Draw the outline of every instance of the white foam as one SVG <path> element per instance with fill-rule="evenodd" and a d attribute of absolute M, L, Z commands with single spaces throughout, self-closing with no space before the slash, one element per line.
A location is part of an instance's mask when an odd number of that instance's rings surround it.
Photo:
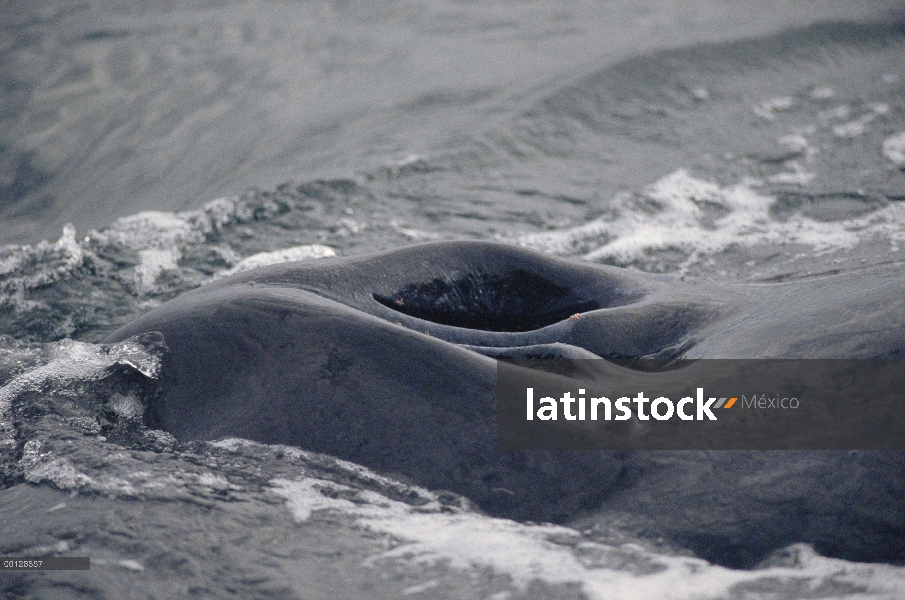
<path fill-rule="evenodd" d="M 225 492 L 242 491 L 241 487 L 231 483 L 221 474 L 209 471 L 190 471 L 181 469 L 151 470 L 135 469 L 133 457 L 125 452 L 107 451 L 98 465 L 82 465 L 84 471 L 80 470 L 68 458 L 55 456 L 53 452 L 45 450 L 43 444 L 37 440 L 29 440 L 17 467 L 23 472 L 25 480 L 31 483 L 48 483 L 62 490 L 86 490 L 116 497 L 134 498 L 162 496 L 171 498 L 186 493 L 193 495 L 221 495 Z"/>
<path fill-rule="evenodd" d="M 792 172 L 782 172 L 768 177 L 767 182 L 776 183 L 803 186 L 809 183 L 817 174 L 813 172 L 807 171 L 796 161 L 790 161 L 786 164 L 792 168 Z"/>
<path fill-rule="evenodd" d="M 402 591 L 402 595 L 405 596 L 417 594 L 422 594 L 439 586 L 439 582 L 437 579 L 433 579 L 421 584 L 417 585 L 406 588 Z"/>
<path fill-rule="evenodd" d="M 723 251 L 734 245 L 746 247 L 765 244 L 801 244 L 811 247 L 816 254 L 851 248 L 868 236 L 885 235 L 893 242 L 905 239 L 905 205 L 895 203 L 858 217 L 835 221 L 819 221 L 803 215 L 792 215 L 780 222 L 769 213 L 776 199 L 756 191 L 757 182 L 752 180 L 725 187 L 691 176 L 684 170 L 677 170 L 646 188 L 638 197 L 624 196 L 616 199 L 614 213 L 574 228 L 524 235 L 514 240 L 520 245 L 555 254 L 579 256 L 592 261 L 610 261 L 625 265 L 654 251 L 678 248 L 688 256 L 679 268 L 680 272 L 692 264 Z M 810 181 L 811 174 L 801 170 L 783 175 L 790 184 Z"/>
<path fill-rule="evenodd" d="M 812 90 L 809 95 L 809 98 L 813 100 L 827 100 L 835 97 L 835 93 L 833 89 L 828 87 L 819 87 Z"/>
<path fill-rule="evenodd" d="M 292 446 L 278 445 L 266 445 L 243 438 L 226 438 L 208 443 L 212 446 L 233 452 L 246 448 L 254 449 L 263 448 L 275 450 L 292 459 L 302 461 L 316 461 L 328 458 L 335 467 L 351 474 L 358 480 L 371 483 L 409 495 L 413 494 L 424 500 L 429 500 L 435 498 L 434 494 L 428 490 L 419 486 L 403 484 L 396 480 L 378 474 L 361 465 L 334 457 L 327 457 Z"/>
<path fill-rule="evenodd" d="M 77 490 L 83 488 L 96 486 L 96 482 L 89 476 L 77 470 L 73 464 L 66 458 L 52 459 L 31 464 L 24 457 L 20 463 L 23 468 L 25 480 L 31 483 L 38 483 L 49 482 L 59 489 L 68 490 Z"/>
<path fill-rule="evenodd" d="M 24 477 L 26 481 L 36 484 L 43 483 L 49 483 L 60 490 L 73 491 L 85 488 L 96 489 L 100 487 L 97 481 L 88 475 L 80 471 L 66 458 L 56 458 L 41 463 L 29 470 L 24 470 Z"/>
<path fill-rule="evenodd" d="M 288 262 L 334 257 L 337 253 L 328 246 L 317 244 L 302 245 L 274 251 L 258 253 L 245 258 L 229 269 L 217 273 L 214 279 L 217 279 L 259 267 Z"/>
<path fill-rule="evenodd" d="M 139 252 L 140 264 L 134 268 L 141 289 L 148 291 L 152 289 L 158 278 L 165 271 L 178 269 L 178 262 L 182 255 L 181 251 L 174 249 L 147 249 Z"/>
<path fill-rule="evenodd" d="M 875 119 L 877 115 L 876 113 L 868 113 L 856 119 L 833 127 L 832 130 L 835 136 L 842 138 L 854 138 L 863 134 L 866 129 L 866 125 Z"/>
<path fill-rule="evenodd" d="M 178 262 L 182 257 L 182 250 L 188 244 L 202 243 L 205 234 L 190 218 L 196 213 L 184 213 L 180 214 L 158 211 L 146 211 L 120 219 L 102 232 L 92 232 L 91 237 L 104 244 L 114 244 L 137 252 L 139 263 L 134 269 L 134 282 L 138 293 L 149 293 L 153 291 L 158 277 L 164 272 L 178 268 Z"/>
<path fill-rule="evenodd" d="M 163 273 L 179 269 L 179 263 L 188 247 L 204 243 L 208 236 L 230 223 L 248 221 L 254 217 L 251 207 L 237 199 L 220 198 L 205 204 L 200 210 L 180 212 L 146 211 L 120 219 L 102 231 L 91 232 L 88 239 L 103 245 L 113 245 L 136 252 L 139 262 L 134 268 L 133 280 L 136 293 L 147 294 L 156 291 L 156 282 Z M 230 255 L 225 257 L 232 263 L 234 258 Z"/>
<path fill-rule="evenodd" d="M 82 266 L 84 258 L 84 249 L 75 238 L 76 230 L 70 223 L 63 227 L 62 236 L 54 243 L 43 241 L 34 246 L 26 245 L 18 247 L 8 245 L 0 254 L 0 291 L 17 293 L 43 286 L 68 278 L 75 270 Z"/>
<path fill-rule="evenodd" d="M 898 167 L 905 167 L 905 131 L 901 131 L 885 139 L 882 145 L 882 155 Z"/>
<path fill-rule="evenodd" d="M 47 363 L 28 370 L 16 376 L 0 388 L 0 423 L 6 422 L 11 418 L 9 414 L 10 404 L 14 397 L 26 390 L 35 390 L 49 384 L 59 384 L 74 380 L 92 381 L 102 377 L 109 368 L 117 363 L 131 366 L 148 377 L 156 377 L 160 367 L 159 358 L 151 354 L 140 344 L 128 340 L 123 342 L 105 347 L 100 345 L 80 342 L 69 339 L 65 339 L 50 345 L 50 357 Z"/>
<path fill-rule="evenodd" d="M 795 152 L 799 152 L 803 153 L 810 148 L 809 142 L 805 136 L 800 133 L 796 133 L 780 137 L 777 142 Z"/>
<path fill-rule="evenodd" d="M 820 111 L 817 115 L 819 120 L 823 121 L 841 119 L 847 119 L 851 114 L 851 106 L 844 104 L 826 110 Z"/>
<path fill-rule="evenodd" d="M 795 105 L 795 99 L 791 97 L 777 97 L 768 99 L 752 109 L 755 114 L 769 121 L 776 120 L 775 112 L 786 111 L 792 109 Z"/>
<path fill-rule="evenodd" d="M 402 222 L 396 219 L 390 220 L 390 225 L 399 233 L 416 242 L 438 240 L 444 237 L 442 234 L 435 232 L 431 232 L 409 227 Z"/>
<path fill-rule="evenodd" d="M 38 557 L 41 556 L 46 556 L 58 553 L 60 554 L 69 552 L 72 547 L 68 541 L 61 540 L 51 545 L 34 546 L 25 550 L 22 554 L 26 556 Z"/>
<path fill-rule="evenodd" d="M 16 377 L 0 389 L 0 398 L 7 397 L 25 387 L 34 387 L 48 380 L 59 382 L 75 379 L 90 380 L 95 379 L 102 375 L 106 369 L 116 364 L 127 364 L 148 377 L 156 377 L 160 367 L 160 360 L 148 352 L 141 344 L 128 340 L 107 346 L 65 339 L 51 345 L 50 360 L 47 364 L 28 371 Z"/>
<path fill-rule="evenodd" d="M 134 560 L 128 559 L 113 560 L 93 558 L 90 562 L 94 565 L 109 565 L 121 567 L 131 571 L 139 572 L 144 571 L 144 566 L 140 563 Z"/>
<path fill-rule="evenodd" d="M 488 568 L 511 577 L 513 584 L 521 589 L 536 578 L 552 584 L 578 584 L 589 598 L 639 600 L 686 600 L 724 597 L 751 583 L 751 589 L 740 593 L 746 598 L 773 598 L 777 587 L 786 587 L 783 598 L 810 597 L 811 591 L 839 586 L 863 588 L 865 593 L 850 596 L 863 598 L 900 597 L 905 593 L 905 569 L 884 565 L 866 565 L 821 557 L 805 546 L 795 546 L 795 567 L 774 567 L 753 571 L 737 571 L 715 566 L 696 558 L 659 554 L 634 545 L 612 546 L 583 540 L 580 533 L 564 526 L 523 524 L 482 515 L 465 510 L 451 510 L 436 503 L 415 507 L 385 497 L 373 491 L 359 491 L 326 480 L 308 478 L 297 480 L 273 479 L 274 492 L 285 499 L 296 521 L 306 521 L 319 511 L 345 515 L 359 527 L 389 536 L 402 543 L 365 561 L 372 565 L 387 559 L 424 564 L 444 563 L 456 569 Z M 756 585 L 760 581 L 768 591 L 758 595 Z"/>

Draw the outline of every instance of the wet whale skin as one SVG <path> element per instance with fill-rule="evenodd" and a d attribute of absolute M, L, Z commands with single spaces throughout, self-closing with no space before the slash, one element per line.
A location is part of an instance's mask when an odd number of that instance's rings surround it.
<path fill-rule="evenodd" d="M 721 565 L 750 566 L 775 549 L 794 542 L 811 542 L 820 553 L 853 560 L 905 563 L 905 460 L 899 452 L 502 452 L 495 447 L 494 356 L 641 358 L 899 358 L 905 349 L 905 296 L 901 269 L 886 267 L 783 284 L 729 285 L 637 273 L 606 266 L 567 262 L 520 248 L 485 242 L 449 242 L 420 245 L 368 256 L 275 265 L 243 273 L 199 288 L 160 306 L 110 335 L 105 341 L 116 342 L 141 333 L 160 332 L 167 347 L 159 399 L 146 413 L 149 423 L 185 440 L 243 437 L 267 443 L 288 444 L 350 460 L 418 484 L 463 494 L 491 514 L 523 520 L 581 523 L 583 527 L 614 514 L 627 515 L 641 533 L 668 538 Z"/>

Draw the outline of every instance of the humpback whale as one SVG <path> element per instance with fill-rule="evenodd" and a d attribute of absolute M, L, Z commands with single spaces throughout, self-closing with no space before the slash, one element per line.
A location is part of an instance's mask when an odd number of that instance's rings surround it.
<path fill-rule="evenodd" d="M 463 494 L 492 515 L 533 521 L 584 522 L 609 509 L 634 514 L 653 535 L 665 535 L 722 564 L 749 565 L 786 543 L 809 542 L 826 554 L 857 560 L 905 561 L 905 462 L 900 453 L 782 452 L 519 452 L 497 450 L 495 435 L 495 357 L 710 358 L 897 358 L 905 356 L 905 273 L 895 265 L 777 284 L 726 284 L 639 273 L 608 266 L 567 261 L 501 243 L 463 241 L 426 244 L 365 256 L 267 266 L 210 283 L 161 305 L 106 337 L 106 343 L 156 331 L 167 347 L 160 378 L 161 393 L 145 414 L 149 425 L 168 431 L 182 441 L 240 437 L 327 453 L 425 486 Z"/>

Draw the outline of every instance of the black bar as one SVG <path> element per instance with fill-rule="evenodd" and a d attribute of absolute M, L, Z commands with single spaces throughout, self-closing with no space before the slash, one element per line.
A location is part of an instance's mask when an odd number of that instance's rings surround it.
<path fill-rule="evenodd" d="M 0 570 L 28 570 L 32 571 L 39 570 L 90 570 L 90 557 L 0 557 Z"/>

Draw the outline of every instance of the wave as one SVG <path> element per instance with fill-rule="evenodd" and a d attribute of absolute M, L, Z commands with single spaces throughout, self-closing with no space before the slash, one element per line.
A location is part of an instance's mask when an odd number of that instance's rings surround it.
<path fill-rule="evenodd" d="M 674 599 L 711 598 L 811 598 L 815 595 L 861 598 L 890 598 L 905 595 L 905 567 L 826 558 L 802 543 L 781 549 L 751 569 L 731 569 L 709 563 L 663 543 L 637 538 L 620 529 L 617 520 L 590 528 L 517 522 L 485 516 L 462 497 L 403 483 L 348 462 L 294 448 L 235 439 L 179 444 L 171 435 L 145 427 L 141 414 L 155 393 L 155 379 L 162 351 L 153 336 L 108 346 L 66 341 L 27 347 L 6 340 L 0 343 L 0 431 L 8 433 L 14 420 L 19 434 L 10 444 L 19 450 L 0 452 L 0 492 L 9 502 L 47 510 L 16 512 L 17 529 L 40 533 L 51 523 L 66 523 L 63 533 L 51 528 L 39 545 L 16 548 L 26 555 L 90 553 L 93 570 L 117 569 L 152 577 L 147 592 L 166 597 L 169 583 L 246 590 L 248 585 L 288 586 L 285 573 L 298 573 L 325 556 L 331 568 L 343 568 L 341 581 L 360 580 L 381 591 L 389 580 L 397 594 L 410 595 L 438 589 L 462 589 L 474 595 L 542 593 L 545 597 L 578 593 L 590 598 Z M 42 585 L 79 586 L 78 579 L 55 580 L 5 578 L 0 587 L 6 593 L 38 592 Z M 241 556 L 210 549 L 228 540 L 241 540 Z M 23 360 L 28 364 L 13 374 L 5 369 Z M 91 585 L 117 586 L 118 577 L 101 584 L 94 578 Z M 96 522 L 100 513 L 118 516 L 110 521 Z"/>

